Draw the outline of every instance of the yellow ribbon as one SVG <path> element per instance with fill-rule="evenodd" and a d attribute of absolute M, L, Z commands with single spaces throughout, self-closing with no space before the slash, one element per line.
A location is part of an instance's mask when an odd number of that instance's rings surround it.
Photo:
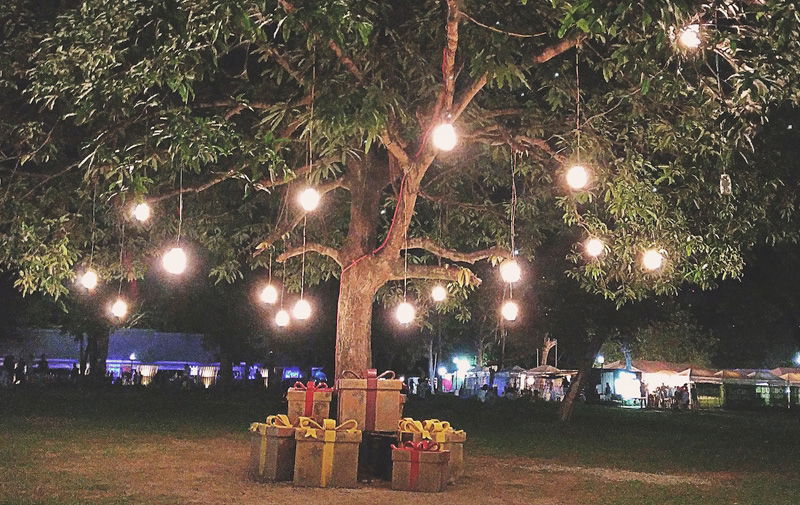
<path fill-rule="evenodd" d="M 398 430 L 401 432 L 409 432 L 421 435 L 423 439 L 430 439 L 431 437 L 429 430 L 425 428 L 422 422 L 411 418 L 402 418 L 398 423 Z"/>
<path fill-rule="evenodd" d="M 464 430 L 454 430 L 449 422 L 436 419 L 431 419 L 423 422 L 423 426 L 430 432 L 434 441 L 440 443 L 445 443 L 448 434 L 462 434 Z"/>
<path fill-rule="evenodd" d="M 284 428 L 291 428 L 293 427 L 287 415 L 283 414 L 279 415 L 271 415 L 267 417 L 266 421 L 266 425 L 273 427 Z"/>
<path fill-rule="evenodd" d="M 250 424 L 249 430 L 250 432 L 259 434 L 261 438 L 260 443 L 258 469 L 258 475 L 262 477 L 266 461 L 267 439 L 266 432 L 267 424 L 254 422 Z"/>
<path fill-rule="evenodd" d="M 300 417 L 298 423 L 298 429 L 305 429 L 304 437 L 318 439 L 317 430 L 323 431 L 323 438 L 322 467 L 320 483 L 321 487 L 326 487 L 332 475 L 334 459 L 334 443 L 336 440 L 336 433 L 339 431 L 349 433 L 357 432 L 358 423 L 354 420 L 349 420 L 337 426 L 335 419 L 324 419 L 322 425 L 310 418 L 306 417 Z"/>

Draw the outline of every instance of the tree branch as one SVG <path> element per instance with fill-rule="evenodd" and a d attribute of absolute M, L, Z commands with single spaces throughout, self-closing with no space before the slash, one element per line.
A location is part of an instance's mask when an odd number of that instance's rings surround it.
<path fill-rule="evenodd" d="M 291 258 L 302 254 L 305 252 L 315 252 L 324 256 L 326 256 L 332 259 L 338 264 L 342 266 L 338 250 L 332 247 L 326 246 L 315 242 L 306 243 L 305 247 L 299 246 L 286 250 L 278 256 L 276 260 L 281 263 Z"/>
<path fill-rule="evenodd" d="M 287 220 L 281 225 L 276 227 L 266 238 L 256 245 L 252 256 L 256 257 L 269 247 L 296 228 L 303 220 L 307 213 L 305 212 L 300 212 L 291 220 Z M 316 187 L 321 196 L 338 188 L 346 187 L 344 178 L 339 178 Z"/>
<path fill-rule="evenodd" d="M 255 183 L 254 185 L 257 190 L 264 191 L 272 188 L 290 183 L 310 173 L 314 166 L 327 165 L 339 158 L 335 156 L 329 156 L 315 161 L 312 163 L 293 170 L 293 174 L 291 176 L 281 179 L 264 178 Z"/>
<path fill-rule="evenodd" d="M 232 169 L 224 173 L 220 173 L 215 177 L 205 183 L 199 185 L 186 187 L 182 189 L 178 189 L 159 195 L 147 198 L 146 201 L 149 203 L 154 203 L 177 196 L 181 194 L 194 193 L 198 193 L 206 190 L 218 184 L 219 183 L 234 177 L 239 173 L 239 169 Z"/>
<path fill-rule="evenodd" d="M 477 94 L 481 91 L 488 81 L 488 74 L 484 73 L 481 77 L 472 84 L 462 95 L 453 109 L 453 118 L 456 119 L 461 115 Z"/>
<path fill-rule="evenodd" d="M 438 265 L 409 265 L 406 270 L 402 261 L 396 261 L 391 264 L 390 276 L 389 280 L 401 280 L 405 278 L 417 279 L 440 280 L 454 282 L 462 282 L 464 278 L 465 273 L 469 276 L 468 281 L 470 285 L 479 286 L 482 281 L 470 269 L 459 267 L 455 267 L 448 265 L 436 266 Z"/>
<path fill-rule="evenodd" d="M 534 55 L 532 59 L 535 64 L 539 64 L 544 63 L 578 45 L 587 37 L 583 33 L 560 41 L 544 48 L 535 55 Z"/>
<path fill-rule="evenodd" d="M 437 244 L 431 239 L 422 237 L 408 239 L 407 249 L 422 249 L 442 258 L 457 262 L 463 262 L 473 264 L 478 261 L 493 257 L 499 257 L 509 259 L 513 257 L 512 253 L 507 249 L 497 246 L 468 253 L 448 249 Z"/>

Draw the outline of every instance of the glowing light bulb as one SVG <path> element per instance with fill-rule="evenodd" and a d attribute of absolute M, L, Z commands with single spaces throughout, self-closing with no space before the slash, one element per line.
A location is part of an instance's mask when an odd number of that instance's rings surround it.
<path fill-rule="evenodd" d="M 278 296 L 278 292 L 276 288 L 272 284 L 268 284 L 260 291 L 260 297 L 261 301 L 268 304 L 273 304 L 277 302 Z"/>
<path fill-rule="evenodd" d="M 603 254 L 605 247 L 603 242 L 598 238 L 590 238 L 585 242 L 584 246 L 586 254 L 592 257 L 597 257 Z"/>
<path fill-rule="evenodd" d="M 312 311 L 311 306 L 308 301 L 304 299 L 299 299 L 295 304 L 292 310 L 292 314 L 296 319 L 301 320 L 306 320 L 310 318 Z"/>
<path fill-rule="evenodd" d="M 452 124 L 448 123 L 441 123 L 434 128 L 432 132 L 432 141 L 434 146 L 438 149 L 444 151 L 450 151 L 457 145 L 457 134 Z"/>
<path fill-rule="evenodd" d="M 500 266 L 500 273 L 503 280 L 507 283 L 513 283 L 518 282 L 521 278 L 521 269 L 519 265 L 516 260 L 510 259 L 506 259 Z"/>
<path fill-rule="evenodd" d="M 141 222 L 145 222 L 150 218 L 151 214 L 151 207 L 147 203 L 143 202 L 136 205 L 133 210 L 133 214 L 134 218 Z"/>
<path fill-rule="evenodd" d="M 169 250 L 162 258 L 162 264 L 165 270 L 169 273 L 176 275 L 182 274 L 185 270 L 187 266 L 187 257 L 183 249 L 178 247 Z"/>
<path fill-rule="evenodd" d="M 517 319 L 519 312 L 519 307 L 517 303 L 512 300 L 507 300 L 503 305 L 501 309 L 501 313 L 504 319 L 509 321 L 513 321 Z"/>
<path fill-rule="evenodd" d="M 415 316 L 415 309 L 413 305 L 407 302 L 403 302 L 397 306 L 395 314 L 397 319 L 401 324 L 405 325 L 410 323 L 414 320 Z"/>
<path fill-rule="evenodd" d="M 87 270 L 80 278 L 79 282 L 82 286 L 88 290 L 93 290 L 97 286 L 98 282 L 98 277 L 96 273 L 92 270 Z"/>
<path fill-rule="evenodd" d="M 655 249 L 650 249 L 645 251 L 642 257 L 642 261 L 643 265 L 647 270 L 654 271 L 659 269 L 662 267 L 664 258 L 661 252 Z"/>
<path fill-rule="evenodd" d="M 119 319 L 123 319 L 127 315 L 128 309 L 128 305 L 126 301 L 119 297 L 110 307 L 110 311 L 112 315 Z"/>
<path fill-rule="evenodd" d="M 702 39 L 700 33 L 700 26 L 696 24 L 685 26 L 680 32 L 678 38 L 678 43 L 683 47 L 687 49 L 697 49 L 702 43 Z"/>
<path fill-rule="evenodd" d="M 281 309 L 276 313 L 275 320 L 276 325 L 280 327 L 285 327 L 289 325 L 290 321 L 290 317 L 289 313 L 285 309 Z"/>
<path fill-rule="evenodd" d="M 317 190 L 313 188 L 307 188 L 300 193 L 298 197 L 298 201 L 303 209 L 308 212 L 315 210 L 318 206 L 321 200 L 321 196 Z"/>
<path fill-rule="evenodd" d="M 566 182 L 570 188 L 576 190 L 583 189 L 589 183 L 589 172 L 583 165 L 575 165 L 570 167 L 566 173 Z"/>
<path fill-rule="evenodd" d="M 432 299 L 437 302 L 443 302 L 447 297 L 447 289 L 441 285 L 437 285 L 432 288 L 431 295 Z"/>

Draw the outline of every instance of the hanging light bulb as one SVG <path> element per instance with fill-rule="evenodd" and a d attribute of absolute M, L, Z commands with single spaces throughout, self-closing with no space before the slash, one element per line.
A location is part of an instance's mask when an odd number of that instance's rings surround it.
<path fill-rule="evenodd" d="M 579 190 L 585 188 L 589 181 L 589 171 L 582 165 L 574 165 L 568 169 L 566 173 L 566 181 L 569 187 L 574 190 Z"/>
<path fill-rule="evenodd" d="M 415 308 L 411 303 L 403 302 L 397 306 L 395 314 L 397 319 L 401 324 L 406 325 L 410 323 L 414 320 L 415 316 Z"/>
<path fill-rule="evenodd" d="M 146 202 L 141 202 L 134 207 L 133 211 L 133 215 L 135 219 L 141 222 L 145 222 L 150 218 L 151 214 L 151 208 Z"/>
<path fill-rule="evenodd" d="M 169 273 L 176 275 L 182 274 L 185 270 L 187 265 L 187 257 L 183 249 L 179 247 L 176 247 L 169 250 L 162 258 L 162 264 L 165 270 Z"/>
<path fill-rule="evenodd" d="M 457 145 L 457 135 L 452 123 L 441 123 L 434 128 L 432 132 L 432 141 L 434 146 L 438 149 L 444 151 L 450 151 Z"/>
<path fill-rule="evenodd" d="M 259 296 L 263 303 L 271 304 L 275 304 L 278 299 L 278 292 L 276 288 L 271 284 L 267 284 L 261 291 Z"/>
<path fill-rule="evenodd" d="M 506 259 L 500 266 L 500 273 L 502 278 L 504 282 L 509 283 L 513 283 L 518 282 L 521 278 L 521 269 L 519 265 L 516 260 L 512 259 Z"/>
<path fill-rule="evenodd" d="M 317 190 L 313 188 L 307 188 L 301 192 L 298 196 L 298 201 L 303 209 L 308 212 L 315 210 L 318 206 L 321 200 L 321 196 Z"/>
<path fill-rule="evenodd" d="M 678 44 L 687 49 L 697 49 L 702 43 L 700 26 L 697 24 L 693 24 L 682 28 L 678 36 Z"/>
<path fill-rule="evenodd" d="M 128 304 L 123 298 L 119 298 L 115 301 L 114 301 L 110 308 L 110 311 L 112 315 L 119 319 L 123 319 L 127 315 L 128 309 Z"/>
<path fill-rule="evenodd" d="M 98 276 L 93 270 L 89 269 L 90 270 L 86 270 L 79 280 L 80 284 L 89 291 L 94 290 L 98 283 Z"/>
<path fill-rule="evenodd" d="M 292 310 L 292 314 L 295 319 L 302 320 L 306 320 L 310 318 L 312 310 L 311 306 L 308 301 L 304 299 L 299 299 L 295 304 Z"/>
<path fill-rule="evenodd" d="M 656 249 L 650 249 L 645 251 L 642 257 L 642 263 L 645 268 L 650 271 L 654 271 L 659 269 L 662 267 L 664 258 L 662 253 Z"/>
<path fill-rule="evenodd" d="M 598 238 L 594 237 L 589 239 L 585 242 L 584 247 L 586 254 L 592 257 L 597 257 L 603 254 L 605 247 L 603 241 Z"/>
<path fill-rule="evenodd" d="M 508 321 L 514 321 L 517 319 L 519 312 L 519 306 L 515 301 L 511 300 L 507 300 L 501 307 L 501 313 L 504 319 Z"/>
<path fill-rule="evenodd" d="M 432 287 L 431 295 L 432 299 L 436 302 L 440 302 L 444 301 L 447 297 L 447 289 L 440 284 Z"/>
<path fill-rule="evenodd" d="M 289 312 L 284 309 L 281 309 L 276 313 L 275 320 L 276 325 L 280 327 L 285 327 L 289 325 L 290 321 L 290 317 Z"/>

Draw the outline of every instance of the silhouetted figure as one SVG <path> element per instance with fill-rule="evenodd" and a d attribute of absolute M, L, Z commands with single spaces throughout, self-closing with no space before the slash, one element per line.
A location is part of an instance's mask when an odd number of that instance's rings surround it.
<path fill-rule="evenodd" d="M 73 366 L 70 372 L 70 380 L 73 382 L 77 382 L 78 379 L 80 375 L 80 371 L 77 365 L 78 364 L 73 364 Z"/>
<path fill-rule="evenodd" d="M 14 380 L 16 384 L 24 384 L 26 380 L 27 368 L 27 364 L 24 359 L 20 358 L 15 367 Z"/>
<path fill-rule="evenodd" d="M 45 374 L 50 371 L 49 370 L 49 364 L 44 353 L 40 357 L 40 359 L 37 364 L 37 368 L 39 373 L 41 374 Z"/>

